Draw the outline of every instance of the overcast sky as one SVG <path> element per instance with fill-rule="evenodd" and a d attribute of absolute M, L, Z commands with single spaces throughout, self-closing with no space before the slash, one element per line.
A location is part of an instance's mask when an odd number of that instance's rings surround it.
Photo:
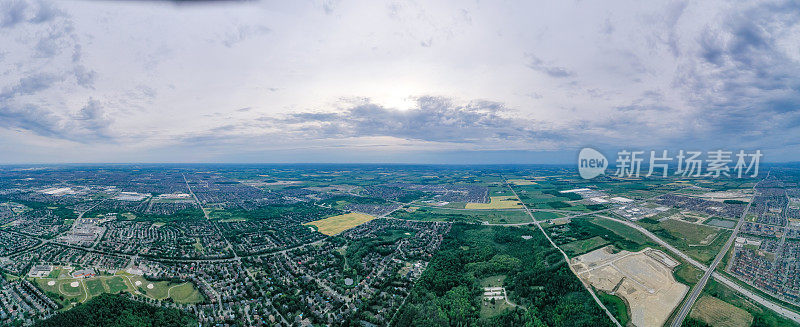
<path fill-rule="evenodd" d="M 105 1 L 0 1 L 0 163 L 55 162 L 346 162 L 531 163 L 572 162 L 581 146 L 611 149 L 763 150 L 766 161 L 800 160 L 800 3 L 789 1 L 752 2 L 610 1 L 418 1 L 268 1 L 180 4 L 171 2 Z"/>

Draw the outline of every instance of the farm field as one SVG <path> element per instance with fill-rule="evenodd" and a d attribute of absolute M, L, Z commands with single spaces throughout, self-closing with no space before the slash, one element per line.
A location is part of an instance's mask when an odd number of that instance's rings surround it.
<path fill-rule="evenodd" d="M 396 218 L 403 219 L 426 221 L 439 221 L 462 222 L 480 223 L 484 222 L 493 223 L 524 223 L 531 222 L 531 218 L 525 211 L 509 209 L 501 210 L 477 210 L 455 209 L 439 208 L 423 207 L 412 212 L 402 211 L 395 211 L 391 216 Z"/>
<path fill-rule="evenodd" d="M 740 309 L 744 310 L 753 317 L 753 322 L 750 326 L 767 327 L 799 326 L 798 324 L 786 319 L 772 311 L 761 305 L 753 302 L 739 293 L 714 280 L 710 280 L 703 292 L 703 296 L 710 296 Z"/>
<path fill-rule="evenodd" d="M 537 185 L 538 183 L 532 180 L 524 179 L 509 179 L 508 182 L 515 185 L 521 185 L 519 186 L 528 185 Z"/>
<path fill-rule="evenodd" d="M 522 208 L 522 206 L 519 202 L 516 197 L 512 196 L 492 196 L 490 199 L 490 203 L 467 203 L 465 207 L 467 209 L 515 209 Z"/>
<path fill-rule="evenodd" d="M 690 313 L 690 317 L 702 321 L 711 326 L 730 327 L 746 327 L 751 326 L 754 317 L 746 311 L 714 297 L 707 295 L 703 295 L 697 302 Z"/>
<path fill-rule="evenodd" d="M 320 233 L 330 236 L 336 235 L 346 230 L 360 225 L 375 219 L 376 217 L 370 215 L 359 213 L 349 213 L 345 214 L 339 215 L 303 224 L 307 226 L 315 226 Z"/>

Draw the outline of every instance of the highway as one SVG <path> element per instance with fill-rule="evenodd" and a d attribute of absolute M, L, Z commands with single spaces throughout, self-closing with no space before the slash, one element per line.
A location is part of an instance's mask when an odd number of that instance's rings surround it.
<path fill-rule="evenodd" d="M 782 316 L 795 322 L 800 323 L 800 314 L 794 311 L 788 309 L 747 289 L 724 275 L 714 272 L 711 276 L 717 281 L 737 291 L 746 297 L 764 306 Z M 688 263 L 705 272 L 708 272 L 708 267 L 687 255 L 668 243 L 662 240 L 645 228 L 630 221 L 618 219 L 606 216 L 596 215 L 599 217 L 621 223 L 636 229 L 672 253 L 688 262 Z"/>
<path fill-rule="evenodd" d="M 723 259 L 730 249 L 737 236 L 740 229 L 751 206 L 752 202 L 756 194 L 756 188 L 759 183 L 756 183 L 753 187 L 753 195 L 744 210 L 735 228 L 727 241 L 723 247 L 712 262 L 712 264 L 706 269 L 704 274 L 698 282 L 694 286 L 689 296 L 683 304 L 671 324 L 672 327 L 680 327 L 704 288 L 707 282 L 714 272 L 716 268 Z"/>

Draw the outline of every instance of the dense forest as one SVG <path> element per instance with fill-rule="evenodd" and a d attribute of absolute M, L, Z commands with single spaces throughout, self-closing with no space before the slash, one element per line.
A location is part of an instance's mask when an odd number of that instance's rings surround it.
<path fill-rule="evenodd" d="M 393 326 L 611 326 L 612 324 L 570 270 L 560 253 L 550 245 L 539 231 L 528 227 L 521 228 L 456 224 L 445 238 L 441 248 L 411 293 L 406 303 L 393 321 Z M 496 314 L 481 316 L 481 280 L 487 276 L 505 275 L 504 287 L 508 290 L 509 299 L 519 306 Z"/>
<path fill-rule="evenodd" d="M 195 318 L 180 310 L 161 308 L 130 300 L 119 295 L 114 295 L 105 293 L 98 296 L 75 308 L 35 324 L 36 327 L 82 326 L 89 327 L 119 327 L 123 326 L 130 327 L 197 326 L 197 322 Z"/>

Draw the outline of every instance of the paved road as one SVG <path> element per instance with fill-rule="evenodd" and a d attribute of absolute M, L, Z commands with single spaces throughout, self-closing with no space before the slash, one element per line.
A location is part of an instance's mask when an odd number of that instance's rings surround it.
<path fill-rule="evenodd" d="M 752 201 L 755 197 L 756 193 L 755 189 L 758 183 L 753 188 L 753 195 L 744 210 L 735 228 L 727 241 L 698 282 L 694 286 L 691 293 L 678 312 L 671 324 L 672 327 L 680 327 L 697 299 L 702 292 L 706 284 L 716 268 L 723 259 L 730 249 L 735 240 L 740 229 L 750 208 Z"/>
<path fill-rule="evenodd" d="M 770 300 L 750 291 L 734 281 L 727 277 L 718 273 L 714 272 L 711 276 L 717 281 L 737 291 L 748 298 L 764 306 L 782 316 L 795 322 L 800 323 L 800 314 L 779 305 Z M 708 271 L 708 267 L 692 258 L 668 243 L 664 241 L 654 234 L 641 226 L 626 220 L 621 220 L 607 216 L 597 215 L 599 217 L 621 223 L 637 230 L 666 249 L 704 272 Z"/>
<path fill-rule="evenodd" d="M 579 278 L 576 272 L 569 263 L 569 258 L 563 250 L 555 244 L 546 232 L 541 226 L 539 221 L 537 221 L 528 207 L 524 204 L 515 191 L 505 179 L 503 178 L 507 187 L 509 188 L 520 203 L 523 203 L 523 206 L 526 212 L 531 218 L 533 220 L 532 224 L 533 224 L 537 227 L 550 243 L 554 247 L 561 253 L 571 271 L 579 280 L 584 287 L 591 295 L 595 301 L 601 308 L 613 323 L 618 327 L 622 327 L 622 326 L 609 310 L 605 306 L 596 295 L 592 288 Z M 519 224 L 508 224 L 512 226 Z M 525 226 L 532 223 L 528 223 L 524 224 Z"/>
<path fill-rule="evenodd" d="M 212 224 L 219 234 L 223 239 L 232 253 L 235 260 L 239 260 L 240 258 L 232 244 L 224 234 L 221 229 L 218 225 L 216 221 L 212 221 L 209 217 L 208 212 L 203 208 L 202 203 L 198 198 L 191 188 L 184 174 L 182 172 L 182 176 L 186 184 L 188 190 L 191 195 L 203 213 L 206 220 L 210 220 Z"/>

